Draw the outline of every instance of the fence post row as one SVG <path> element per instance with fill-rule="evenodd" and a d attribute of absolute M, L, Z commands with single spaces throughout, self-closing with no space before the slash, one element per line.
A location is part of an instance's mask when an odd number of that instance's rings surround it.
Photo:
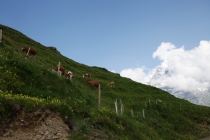
<path fill-rule="evenodd" d="M 123 114 L 124 108 L 124 104 L 123 106 L 122 102 L 120 98 L 120 106 L 121 104 L 120 109 L 120 114 Z M 118 114 L 118 110 L 117 99 L 116 99 L 115 103 L 114 101 L 116 112 L 116 114 Z"/>
<path fill-rule="evenodd" d="M 123 106 L 122 102 L 120 98 L 120 106 L 121 104 L 120 110 L 120 114 L 123 114 L 124 108 L 124 104 Z M 166 106 L 167 108 L 166 102 L 161 101 L 163 100 L 157 99 L 155 101 L 157 105 L 158 102 L 162 102 L 162 103 L 166 109 Z M 114 101 L 115 104 L 116 114 L 118 114 L 118 111 L 117 98 L 115 102 Z M 145 118 L 145 112 L 143 108 L 142 111 L 142 117 Z M 131 115 L 134 116 L 134 113 L 132 109 L 130 109 Z M 180 102 L 179 105 L 180 110 L 182 110 L 182 105 Z M 137 118 L 139 114 L 140 116 L 141 112 L 140 110 L 139 113 L 137 111 Z M 147 102 L 144 103 L 146 109 L 147 106 Z M 150 98 L 149 100 L 149 104 L 151 105 Z M 171 108 L 171 104 L 167 106 L 169 106 L 169 108 Z M 198 109 L 196 105 L 196 107 L 196 112 Z M 159 114 L 159 112 L 157 111 L 158 116 Z M 192 107 L 191 110 L 193 110 Z"/>

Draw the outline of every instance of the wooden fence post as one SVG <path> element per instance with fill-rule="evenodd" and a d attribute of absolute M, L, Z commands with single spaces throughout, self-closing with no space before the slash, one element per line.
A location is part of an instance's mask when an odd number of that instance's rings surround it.
<path fill-rule="evenodd" d="M 123 107 L 124 109 L 122 102 L 120 98 L 121 108 L 121 114 L 123 114 Z"/>
<path fill-rule="evenodd" d="M 59 60 L 58 69 L 58 74 L 61 75 L 60 70 L 60 62 Z"/>
<path fill-rule="evenodd" d="M 131 108 L 131 114 L 133 117 L 133 110 Z"/>
<path fill-rule="evenodd" d="M 142 110 L 143 118 L 145 118 L 144 110 Z"/>
<path fill-rule="evenodd" d="M 117 102 L 117 98 L 115 103 L 114 101 L 115 105 L 116 111 L 116 114 L 118 114 Z"/>
<path fill-rule="evenodd" d="M 100 108 L 100 102 L 101 94 L 100 96 L 101 90 L 100 89 L 100 85 L 99 83 L 98 92 L 98 105 Z"/>
<path fill-rule="evenodd" d="M 28 57 L 29 52 L 30 50 L 30 46 L 29 48 L 26 56 Z"/>

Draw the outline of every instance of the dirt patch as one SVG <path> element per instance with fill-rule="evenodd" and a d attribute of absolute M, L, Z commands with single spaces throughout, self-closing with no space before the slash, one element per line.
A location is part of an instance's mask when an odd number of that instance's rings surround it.
<path fill-rule="evenodd" d="M 44 110 L 38 110 L 34 112 L 28 113 L 26 113 L 24 109 L 19 115 L 12 120 L 8 122 L 1 124 L 0 129 L 0 140 L 68 140 L 68 136 L 70 135 L 70 130 L 68 126 L 64 123 L 59 113 L 55 113 L 48 110 L 42 111 Z"/>

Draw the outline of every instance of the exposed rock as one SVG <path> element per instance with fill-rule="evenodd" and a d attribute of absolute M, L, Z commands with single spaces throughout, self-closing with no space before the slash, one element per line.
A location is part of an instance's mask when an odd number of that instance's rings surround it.
<path fill-rule="evenodd" d="M 69 132 L 70 131 L 68 127 L 63 121 L 59 114 L 54 113 L 48 111 L 48 116 L 44 115 L 47 113 L 39 110 L 30 114 L 25 113 L 21 113 L 19 117 L 18 115 L 8 126 L 10 128 L 1 128 L 0 126 L 0 140 L 68 140 Z"/>

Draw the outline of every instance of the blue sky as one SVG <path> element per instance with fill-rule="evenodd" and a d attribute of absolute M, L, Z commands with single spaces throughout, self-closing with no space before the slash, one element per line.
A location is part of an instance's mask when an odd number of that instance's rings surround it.
<path fill-rule="evenodd" d="M 201 40 L 210 40 L 210 0 L 58 0 L 1 0 L 0 9 L 0 24 L 6 25 L 19 31 L 38 42 L 46 46 L 54 46 L 65 56 L 77 62 L 91 66 L 96 66 L 105 68 L 111 71 L 113 70 L 118 73 L 125 69 L 141 67 L 146 67 L 152 69 L 162 62 L 157 58 L 153 58 L 153 54 L 161 44 L 163 42 L 170 42 L 179 48 L 185 45 L 185 50 L 190 50 L 198 46 Z"/>

